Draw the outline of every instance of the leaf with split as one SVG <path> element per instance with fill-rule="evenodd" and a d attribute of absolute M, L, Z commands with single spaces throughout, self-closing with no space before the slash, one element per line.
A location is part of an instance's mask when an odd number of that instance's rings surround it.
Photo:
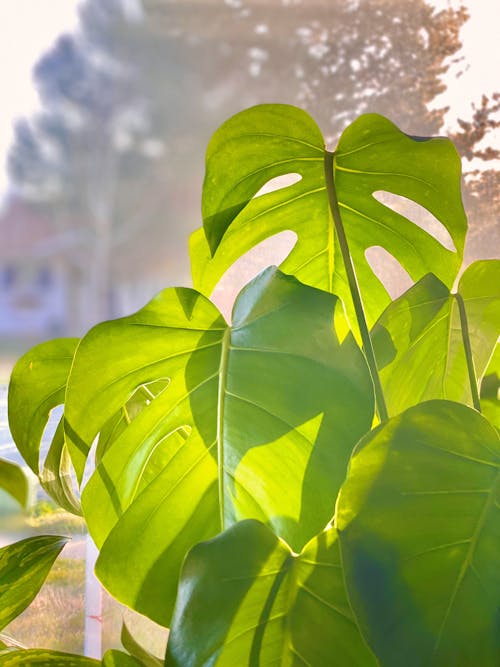
<path fill-rule="evenodd" d="M 80 474 L 96 434 L 142 384 L 169 377 L 169 384 L 135 416 L 106 451 L 83 492 L 82 502 L 89 529 L 101 551 L 95 571 L 109 590 L 122 601 L 163 624 L 167 623 L 174 603 L 179 569 L 187 549 L 241 518 L 252 517 L 267 522 L 297 551 L 329 521 L 353 446 L 370 427 L 373 414 L 373 391 L 366 362 L 351 336 L 339 344 L 332 325 L 337 298 L 304 285 L 274 269 L 268 269 L 241 293 L 234 308 L 232 328 L 227 325 L 215 307 L 203 296 L 190 289 L 167 289 L 135 315 L 99 325 L 81 341 L 69 380 L 65 412 L 68 443 Z"/>
<path fill-rule="evenodd" d="M 415 281 L 432 271 L 450 288 L 461 263 L 466 227 L 466 220 L 460 196 L 460 159 L 452 143 L 444 138 L 417 138 L 406 135 L 388 120 L 376 114 L 363 115 L 345 130 L 333 155 L 327 151 L 320 130 L 308 114 L 294 107 L 285 105 L 260 105 L 236 114 L 217 130 L 208 146 L 202 206 L 204 227 L 193 235 L 191 246 L 194 287 L 208 294 L 235 260 L 265 238 L 286 230 L 297 233 L 296 244 L 282 265 L 283 271 L 293 274 L 303 282 L 338 295 L 351 312 L 351 296 L 332 219 L 328 188 L 333 185 L 330 197 L 337 200 L 370 327 L 390 300 L 388 294 L 368 264 L 365 254 L 371 247 L 380 246 L 393 255 Z M 384 205 L 373 196 L 377 191 L 386 191 L 409 199 L 426 208 L 446 229 L 455 247 L 455 251 L 446 248 L 434 237 L 396 211 Z M 289 174 L 300 175 L 299 181 L 273 192 L 256 196 L 262 187 L 274 179 Z"/>
<path fill-rule="evenodd" d="M 432 274 L 426 276 L 390 305 L 379 319 L 371 334 L 375 354 L 389 413 L 396 414 L 417 403 L 433 399 L 448 399 L 474 406 L 475 398 L 472 394 L 468 362 L 468 353 L 464 342 L 468 339 L 470 346 L 470 360 L 473 364 L 476 388 L 485 373 L 500 333 L 500 260 L 482 260 L 471 264 L 461 277 L 456 294 L 451 294 L 444 284 Z"/>
<path fill-rule="evenodd" d="M 53 563 L 68 540 L 58 536 L 38 536 L 25 539 L 9 545 L 0 549 L 0 631 L 22 612 L 31 602 L 37 594 L 48 574 Z"/>
<path fill-rule="evenodd" d="M 26 505 L 28 492 L 28 484 L 27 479 L 20 467 L 13 463 L 4 459 L 0 459 L 0 488 L 8 493 L 23 507 Z"/>
<path fill-rule="evenodd" d="M 8 415 L 10 431 L 17 448 L 32 471 L 40 478 L 43 488 L 65 509 L 76 514 L 80 513 L 79 501 L 74 494 L 71 482 L 71 465 L 65 446 L 62 428 L 62 418 L 56 430 L 45 459 L 40 466 L 40 450 L 43 436 L 51 411 L 64 402 L 67 380 L 78 341 L 75 337 L 53 340 L 38 345 L 25 354 L 15 365 L 10 379 L 8 395 Z"/>
<path fill-rule="evenodd" d="M 500 594 L 500 442 L 498 432 L 475 410 L 450 401 L 431 401 L 409 409 L 364 437 L 353 453 L 347 478 L 337 501 L 336 519 L 349 598 L 363 634 L 382 664 L 388 667 L 439 667 L 450 665 L 496 667 L 500 653 L 499 610 Z"/>
<path fill-rule="evenodd" d="M 257 521 L 247 520 L 237 524 L 211 541 L 196 545 L 187 556 L 180 581 L 178 598 L 167 648 L 166 664 L 172 667 L 200 667 L 210 664 L 231 667 L 235 665 L 265 666 L 269 665 L 320 666 L 336 664 L 363 667 L 375 666 L 376 662 L 361 637 L 345 593 L 340 556 L 335 529 L 329 528 L 313 539 L 299 555 L 295 553 L 267 527 Z"/>

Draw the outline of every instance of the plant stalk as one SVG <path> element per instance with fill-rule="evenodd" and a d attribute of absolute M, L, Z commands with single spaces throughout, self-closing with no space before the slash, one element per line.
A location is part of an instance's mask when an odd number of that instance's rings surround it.
<path fill-rule="evenodd" d="M 377 410 L 381 422 L 387 421 L 389 417 L 371 340 L 362 302 L 361 296 L 340 213 L 334 179 L 334 153 L 325 150 L 324 168 L 329 204 L 345 268 L 359 328 L 365 357 L 368 364 L 374 387 Z"/>
<path fill-rule="evenodd" d="M 228 327 L 224 333 L 222 341 L 221 357 L 218 374 L 219 374 L 219 380 L 217 414 L 217 434 L 218 486 L 221 530 L 225 530 L 225 508 L 224 485 L 224 415 L 227 369 L 229 354 L 229 349 L 231 329 Z"/>
<path fill-rule="evenodd" d="M 467 316 L 463 299 L 461 295 L 455 292 L 454 296 L 458 305 L 461 329 L 469 379 L 473 404 L 474 408 L 478 411 L 481 412 L 480 400 L 478 388 L 478 384 L 473 360 L 468 325 Z"/>

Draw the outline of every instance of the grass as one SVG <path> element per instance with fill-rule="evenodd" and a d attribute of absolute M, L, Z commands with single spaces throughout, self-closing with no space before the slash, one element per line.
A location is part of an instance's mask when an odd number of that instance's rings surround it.
<path fill-rule="evenodd" d="M 5 632 L 27 647 L 50 648 L 56 650 L 81 653 L 83 649 L 84 635 L 84 583 L 85 565 L 83 560 L 60 558 L 55 563 L 40 593 L 26 610 L 6 628 Z"/>

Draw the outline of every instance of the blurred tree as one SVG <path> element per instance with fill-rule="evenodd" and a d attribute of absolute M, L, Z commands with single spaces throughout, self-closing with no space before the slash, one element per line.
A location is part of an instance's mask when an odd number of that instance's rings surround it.
<path fill-rule="evenodd" d="M 164 0 L 143 0 L 146 12 L 154 21 L 156 30 L 170 39 L 183 40 L 191 44 L 192 60 L 199 72 L 205 107 L 211 109 L 239 108 L 263 101 L 285 101 L 306 107 L 318 121 L 325 133 L 335 139 L 346 125 L 362 112 L 375 111 L 393 118 L 396 122 L 422 134 L 438 132 L 446 109 L 429 111 L 427 104 L 446 88 L 442 79 L 460 48 L 460 29 L 469 16 L 464 7 L 437 11 L 426 0 L 415 0 L 411 3 L 398 0 L 273 0 L 227 0 L 223 3 L 212 0 L 186 0 L 179 2 Z"/>
<path fill-rule="evenodd" d="M 62 36 L 50 51 L 41 58 L 33 71 L 43 110 L 31 118 L 19 121 L 15 129 L 15 141 L 9 156 L 9 173 L 17 195 L 31 201 L 51 216 L 60 239 L 64 237 L 67 247 L 76 246 L 83 266 L 85 282 L 91 293 L 87 301 L 88 324 L 115 315 L 111 287 L 116 270 L 124 270 L 124 254 L 127 261 L 131 254 L 122 251 L 127 245 L 135 244 L 136 256 L 147 255 L 153 244 L 147 242 L 154 234 L 146 228 L 159 223 L 156 216 L 165 202 L 163 183 L 160 182 L 158 162 L 164 166 L 165 137 L 174 130 L 179 114 L 170 103 L 168 110 L 162 104 L 166 97 L 150 95 L 151 69 L 158 71 L 156 44 L 150 39 L 146 23 L 129 8 L 133 5 L 117 0 L 101 3 L 98 0 L 90 0 L 80 10 L 80 29 L 77 34 Z M 161 59 L 165 79 L 170 80 L 171 61 Z M 169 91 L 174 101 L 180 95 L 172 94 L 174 86 L 169 82 Z M 133 270 L 133 262 L 125 261 L 130 274 Z"/>
<path fill-rule="evenodd" d="M 452 138 L 464 160 L 464 202 L 471 224 L 466 251 L 466 258 L 473 259 L 478 256 L 485 257 L 497 257 L 500 244 L 500 227 L 498 223 L 500 216 L 500 171 L 491 167 L 487 167 L 486 163 L 500 160 L 500 150 L 490 145 L 484 145 L 491 132 L 500 128 L 500 121 L 498 117 L 500 110 L 500 93 L 495 93 L 490 98 L 483 95 L 479 105 L 472 105 L 472 116 L 470 120 L 458 119 L 459 128 Z M 466 164 L 472 163 L 472 168 Z"/>
<path fill-rule="evenodd" d="M 436 11 L 424 0 L 343 0 L 181 0 L 86 0 L 80 10 L 80 32 L 62 38 L 36 66 L 35 79 L 44 107 L 40 114 L 18 123 L 9 162 L 10 176 L 18 193 L 50 211 L 57 228 L 73 235 L 84 250 L 87 277 L 93 277 L 95 312 L 88 316 L 91 321 L 113 315 L 110 285 L 122 279 L 126 272 L 138 275 L 146 267 L 180 253 L 171 249 L 199 223 L 199 195 L 203 166 L 203 148 L 216 127 L 229 115 L 252 104 L 276 101 L 302 105 L 318 120 L 326 136 L 334 143 L 345 126 L 365 110 L 382 113 L 413 134 L 436 134 L 442 126 L 446 109 L 429 110 L 429 103 L 446 88 L 442 78 L 460 50 L 460 29 L 468 17 L 465 8 Z M 457 142 L 464 155 L 479 150 L 478 121 L 486 134 L 492 127 L 479 116 L 461 127 Z M 473 203 L 486 182 L 484 175 L 470 181 L 467 195 Z M 492 106 L 476 112 L 492 120 Z"/>

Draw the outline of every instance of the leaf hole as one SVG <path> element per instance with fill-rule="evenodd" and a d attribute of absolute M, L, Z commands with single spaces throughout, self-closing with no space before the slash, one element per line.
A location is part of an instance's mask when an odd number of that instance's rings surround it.
<path fill-rule="evenodd" d="M 170 378 L 161 378 L 153 381 L 140 384 L 133 392 L 127 401 L 124 406 L 124 413 L 125 417 L 129 423 L 146 407 L 166 389 L 170 383 Z"/>
<path fill-rule="evenodd" d="M 83 490 L 96 468 L 97 452 L 99 444 L 99 436 L 96 436 L 89 450 L 85 464 L 84 470 L 82 478 L 81 490 Z"/>
<path fill-rule="evenodd" d="M 297 173 L 286 173 L 288 174 L 281 175 L 271 179 L 262 186 L 253 197 L 254 198 L 280 190 L 290 186 L 302 180 L 302 176 Z"/>
<path fill-rule="evenodd" d="M 445 226 L 427 209 L 419 204 L 403 196 L 398 195 L 385 191 L 375 191 L 372 196 L 385 206 L 389 207 L 415 224 L 432 236 L 445 248 L 456 253 L 456 248 L 452 238 Z"/>
<path fill-rule="evenodd" d="M 365 251 L 365 257 L 372 270 L 382 283 L 391 297 L 394 300 L 413 285 L 413 281 L 410 276 L 400 263 L 386 250 L 380 246 L 372 246 Z"/>
<path fill-rule="evenodd" d="M 233 304 L 238 294 L 245 285 L 267 267 L 273 265 L 279 266 L 286 258 L 293 248 L 297 240 L 297 233 L 290 231 L 283 231 L 268 238 L 257 244 L 240 257 L 223 275 L 211 295 L 211 299 L 225 317 L 226 321 L 230 323 Z"/>

